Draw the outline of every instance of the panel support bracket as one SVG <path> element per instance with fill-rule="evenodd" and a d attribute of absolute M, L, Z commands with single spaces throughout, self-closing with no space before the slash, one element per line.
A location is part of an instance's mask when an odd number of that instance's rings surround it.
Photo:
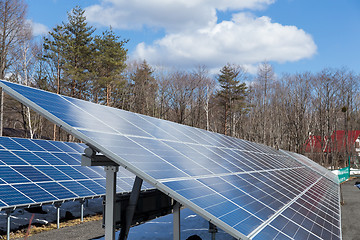
<path fill-rule="evenodd" d="M 85 149 L 81 159 L 81 165 L 84 166 L 118 166 L 118 164 L 111 160 L 107 157 L 103 155 L 96 155 L 97 151 L 92 148 L 93 147 L 89 147 Z"/>

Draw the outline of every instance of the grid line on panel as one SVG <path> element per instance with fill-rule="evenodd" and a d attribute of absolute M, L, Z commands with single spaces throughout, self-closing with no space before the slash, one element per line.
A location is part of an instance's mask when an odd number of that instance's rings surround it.
<path fill-rule="evenodd" d="M 317 228 L 318 229 L 322 227 L 323 231 L 327 231 L 323 229 L 328 229 L 329 227 L 328 228 L 324 228 L 325 223 L 326 225 L 326 219 L 323 219 L 323 224 L 319 224 L 318 221 L 320 220 L 318 215 L 315 222 L 315 220 L 308 217 L 309 216 L 298 212 L 291 207 L 285 211 L 287 211 L 290 209 L 296 213 L 298 213 L 304 218 L 299 220 L 303 223 L 306 221 L 309 222 L 305 225 L 307 226 L 302 226 L 302 225 L 294 221 L 291 217 L 287 216 L 288 214 L 283 215 L 285 214 L 279 215 L 283 218 L 286 219 L 287 222 L 291 222 L 290 221 L 294 224 L 298 226 L 298 232 L 300 228 L 301 228 L 306 231 L 307 231 L 309 235 L 316 235 L 318 238 L 323 239 L 331 239 L 331 237 L 323 237 L 322 234 L 324 232 L 318 233 L 320 232 L 316 233 L 311 229 Z M 285 224 L 283 225 L 280 224 L 283 227 L 280 229 L 274 225 L 279 225 L 279 221 L 278 219 L 275 219 L 270 225 L 275 228 L 276 228 L 280 231 L 282 231 L 286 228 Z M 338 229 L 337 233 L 338 232 L 340 232 L 339 226 L 334 225 L 330 222 L 327 222 L 327 224 L 333 225 L 332 230 L 334 227 Z M 294 236 L 297 235 L 295 231 Z M 310 213 L 310 212 L 311 211 L 307 212 Z M 295 214 L 292 215 L 295 216 Z M 310 223 L 310 225 L 307 224 Z"/>
<path fill-rule="evenodd" d="M 313 171 L 317 172 L 335 183 L 338 183 L 338 178 L 335 174 L 318 164 L 319 163 L 314 162 L 306 157 L 297 153 L 281 150 L 282 152 L 299 162 L 306 166 L 312 171 Z"/>
<path fill-rule="evenodd" d="M 261 225 L 257 228 L 251 233 L 248 235 L 251 239 L 252 238 L 262 230 L 272 221 L 278 216 L 286 209 L 298 199 L 302 196 L 313 186 L 322 179 L 320 177 L 317 181 L 312 184 L 305 190 L 299 195 L 297 196 L 288 203 L 285 205 L 266 221 Z"/>

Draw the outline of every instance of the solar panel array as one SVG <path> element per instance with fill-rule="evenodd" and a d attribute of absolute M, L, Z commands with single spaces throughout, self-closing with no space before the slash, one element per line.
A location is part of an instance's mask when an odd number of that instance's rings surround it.
<path fill-rule="evenodd" d="M 340 209 L 339 200 L 339 183 L 330 180 L 328 172 L 314 171 L 302 162 L 287 154 L 262 145 L 146 116 L 108 107 L 23 86 L 2 81 L 1 84 L 6 92 L 85 142 L 97 148 L 103 154 L 191 209 L 235 237 L 243 239 L 341 239 Z"/>
<path fill-rule="evenodd" d="M 94 197 L 105 195 L 105 173 L 102 167 L 85 167 L 81 166 L 81 155 L 86 145 L 79 143 L 64 142 L 41 140 L 17 138 L 0 137 L 0 210 L 7 208 L 11 208 L 69 200 Z M 121 171 L 118 176 L 117 181 L 117 192 L 130 192 L 134 179 L 134 175 L 127 171 Z"/>

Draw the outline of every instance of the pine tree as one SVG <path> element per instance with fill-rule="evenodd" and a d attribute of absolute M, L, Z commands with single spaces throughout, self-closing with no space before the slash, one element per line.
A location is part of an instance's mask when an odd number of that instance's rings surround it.
<path fill-rule="evenodd" d="M 146 61 L 144 60 L 141 64 L 136 66 L 135 72 L 131 75 L 131 79 L 133 82 L 132 86 L 133 90 L 134 104 L 134 110 L 139 113 L 154 116 L 155 112 L 155 101 L 157 93 L 158 87 L 157 83 L 153 75 L 153 71 Z"/>
<path fill-rule="evenodd" d="M 94 59 L 93 73 L 95 76 L 95 80 L 94 84 L 97 88 L 95 93 L 96 97 L 96 102 L 101 101 L 100 91 L 105 89 L 106 95 L 105 97 L 107 106 L 111 105 L 111 98 L 112 88 L 116 86 L 118 87 L 124 85 L 124 82 L 120 74 L 125 70 L 126 66 L 125 62 L 127 58 L 127 49 L 124 48 L 124 46 L 129 40 L 119 40 L 119 37 L 115 35 L 111 29 L 103 32 L 101 36 L 96 36 L 94 40 L 95 47 L 96 51 Z"/>
<path fill-rule="evenodd" d="M 61 93 L 61 83 L 63 68 L 65 61 L 63 51 L 65 47 L 66 37 L 64 33 L 64 26 L 59 25 L 52 29 L 54 30 L 49 33 L 50 37 L 44 37 L 43 49 L 44 49 L 42 58 L 49 64 L 50 70 L 53 74 L 53 81 L 56 86 L 56 93 L 59 94 Z"/>
<path fill-rule="evenodd" d="M 56 69 L 55 73 L 56 79 L 57 92 L 79 98 L 85 98 L 85 93 L 89 91 L 85 88 L 87 82 L 90 78 L 94 48 L 92 35 L 95 30 L 92 26 L 88 26 L 84 12 L 86 12 L 77 6 L 68 13 L 68 22 L 58 25 L 49 33 L 49 37 L 44 37 L 44 59 L 47 59 L 52 69 Z"/>
<path fill-rule="evenodd" d="M 66 60 L 64 65 L 65 75 L 70 81 L 71 91 L 70 95 L 74 97 L 84 98 L 86 82 L 89 80 L 93 55 L 92 56 L 93 48 L 92 42 L 93 38 L 92 35 L 95 30 L 92 26 L 88 26 L 86 19 L 84 15 L 85 11 L 78 6 L 68 13 L 68 23 L 64 24 L 65 43 L 63 55 Z"/>
<path fill-rule="evenodd" d="M 223 126 L 225 135 L 234 135 L 235 125 L 234 121 L 234 117 L 236 112 L 240 112 L 245 106 L 244 101 L 247 94 L 247 87 L 244 81 L 246 78 L 246 73 L 242 67 L 234 65 L 228 64 L 220 70 L 220 73 L 217 77 L 221 89 L 218 92 L 218 96 L 220 99 L 220 104 L 224 109 L 224 113 Z"/>

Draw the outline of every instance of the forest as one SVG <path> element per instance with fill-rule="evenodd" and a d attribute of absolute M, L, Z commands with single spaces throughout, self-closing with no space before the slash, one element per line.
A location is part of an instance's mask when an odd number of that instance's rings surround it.
<path fill-rule="evenodd" d="M 110 28 L 99 34 L 86 20 L 84 9 L 77 7 L 68 12 L 67 21 L 53 27 L 48 35 L 39 40 L 33 36 L 30 25 L 26 20 L 26 4 L 19 0 L 1 0 L 0 5 L 0 78 L 10 81 L 93 102 L 187 125 L 267 145 L 272 147 L 296 152 L 304 154 L 306 142 L 314 136 L 321 136 L 321 149 L 332 144 L 331 134 L 338 130 L 360 130 L 360 110 L 359 75 L 345 67 L 333 68 L 325 68 L 318 72 L 305 72 L 277 75 L 270 62 L 264 61 L 258 65 L 256 74 L 251 74 L 242 66 L 235 63 L 228 63 L 222 67 L 218 73 L 213 73 L 205 65 L 194 66 L 192 70 L 178 68 L 174 65 L 171 69 L 160 66 L 152 66 L 144 59 L 130 62 L 126 45 L 132 39 L 123 39 Z M 65 141 L 74 141 L 74 138 L 5 94 L 1 96 L 1 134 L 25 136 L 31 138 L 44 138 Z M 354 155 L 353 149 L 347 147 L 345 152 L 325 151 L 306 153 L 312 159 L 323 165 L 336 168 L 345 166 L 349 156 Z"/>

